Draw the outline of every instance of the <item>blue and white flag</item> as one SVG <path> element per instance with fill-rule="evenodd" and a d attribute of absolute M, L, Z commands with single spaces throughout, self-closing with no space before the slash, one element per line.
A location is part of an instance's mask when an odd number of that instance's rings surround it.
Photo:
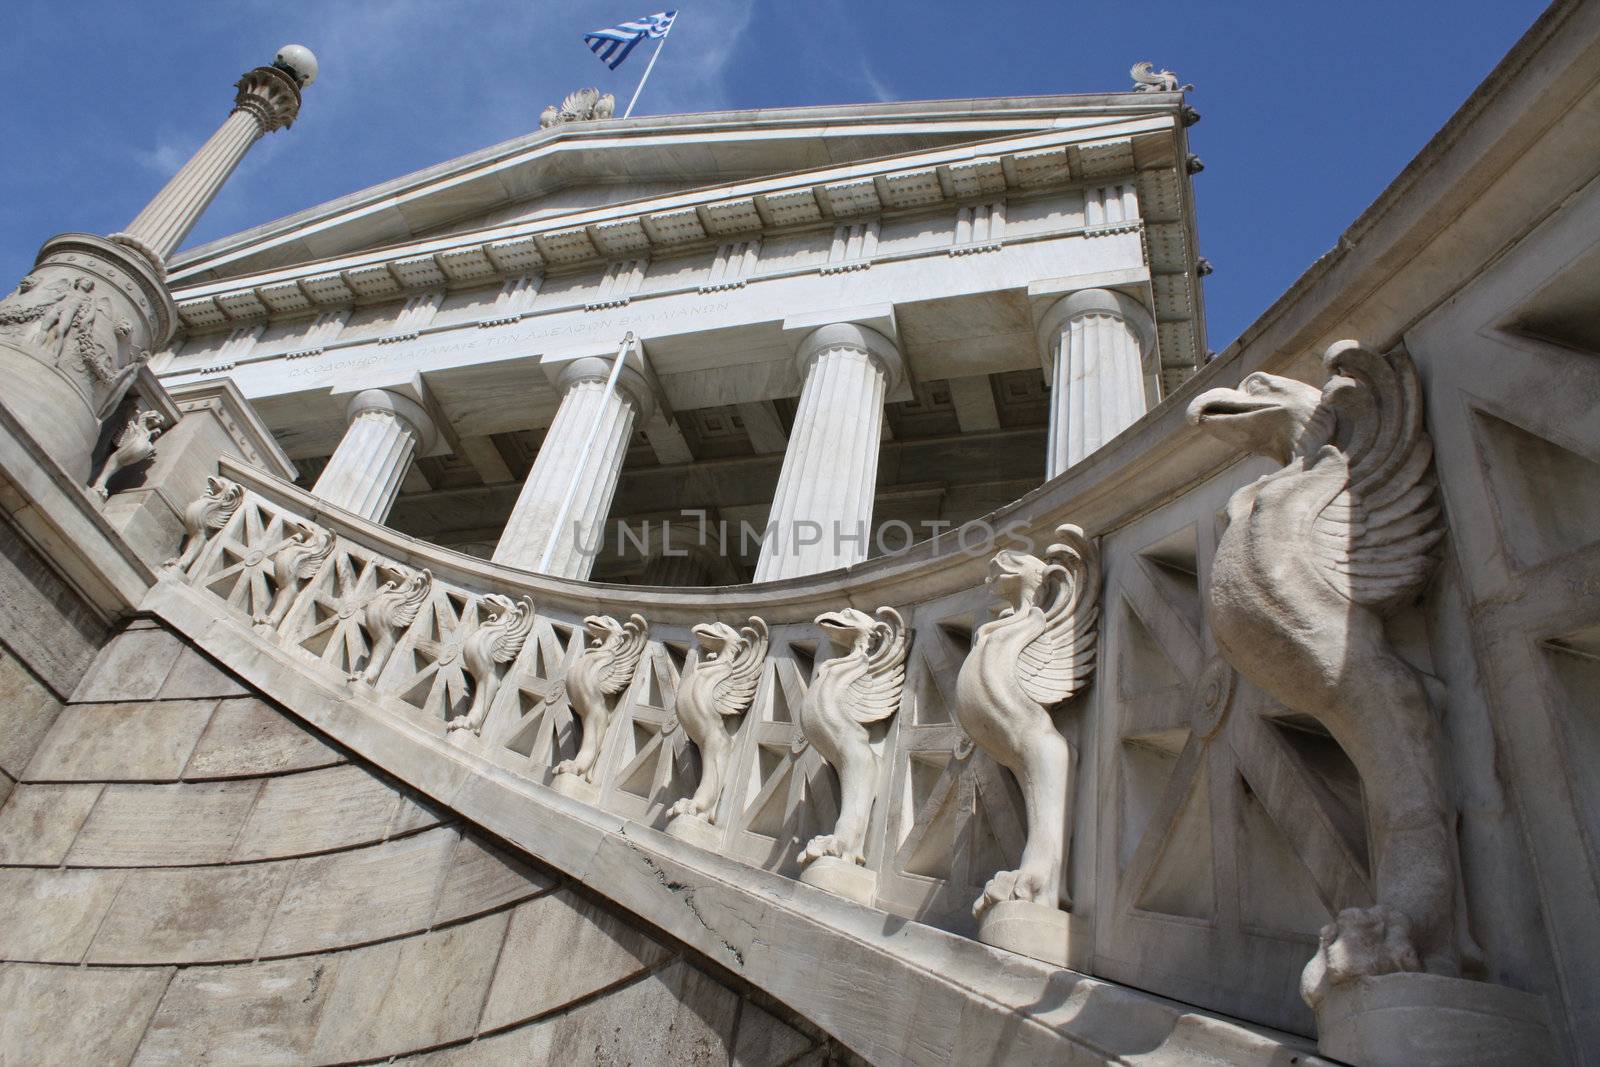
<path fill-rule="evenodd" d="M 637 19 L 622 22 L 616 27 L 597 30 L 584 35 L 584 41 L 597 56 L 612 70 L 617 69 L 639 42 L 647 38 L 658 39 L 666 37 L 677 14 L 675 10 L 643 16 Z"/>

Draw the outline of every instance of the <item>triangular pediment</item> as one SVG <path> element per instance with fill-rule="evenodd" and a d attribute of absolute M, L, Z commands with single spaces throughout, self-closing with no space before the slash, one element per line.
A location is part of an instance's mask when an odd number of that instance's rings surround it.
<path fill-rule="evenodd" d="M 170 265 L 170 279 L 180 287 L 276 271 L 430 239 L 510 227 L 741 182 L 861 164 L 1043 131 L 1081 129 L 1090 138 L 1096 128 L 1172 113 L 1179 100 L 1174 94 L 1111 94 L 855 105 L 715 113 L 573 123 L 542 130 L 386 182 L 182 253 Z"/>

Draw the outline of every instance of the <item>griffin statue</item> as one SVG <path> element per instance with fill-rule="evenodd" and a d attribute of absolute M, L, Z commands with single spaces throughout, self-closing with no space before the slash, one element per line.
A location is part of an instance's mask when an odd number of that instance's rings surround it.
<path fill-rule="evenodd" d="M 722 622 L 696 625 L 692 631 L 702 650 L 697 662 L 684 674 L 676 698 L 676 716 L 700 753 L 701 778 L 693 797 L 678 800 L 669 811 L 669 818 L 688 817 L 714 823 L 715 808 L 720 797 L 728 761 L 733 745 L 733 733 L 729 721 L 746 711 L 754 698 L 767 652 L 769 638 L 767 626 L 761 618 L 751 617 L 748 625 L 737 631 Z"/>
<path fill-rule="evenodd" d="M 280 625 L 290 609 L 293 600 L 303 584 L 315 575 L 333 551 L 336 538 L 316 524 L 294 521 L 295 530 L 275 555 L 273 561 L 273 577 L 276 588 L 273 600 L 266 614 L 254 620 L 257 624 L 273 627 Z"/>
<path fill-rule="evenodd" d="M 799 713 L 799 724 L 806 739 L 835 770 L 840 782 L 841 804 L 833 832 L 815 837 L 805 848 L 799 860 L 804 864 L 826 855 L 863 865 L 864 850 L 878 773 L 878 757 L 869 743 L 868 727 L 893 715 L 898 708 L 905 676 L 908 631 L 897 610 L 880 606 L 875 617 L 853 608 L 818 615 L 814 621 L 834 645 L 847 651 L 820 664 Z"/>
<path fill-rule="evenodd" d="M 1406 353 L 1377 354 L 1350 340 L 1330 346 L 1322 360 L 1328 378 L 1322 389 L 1259 371 L 1246 377 L 1238 389 L 1212 389 L 1191 402 L 1187 419 L 1202 431 L 1283 465 L 1233 494 L 1211 571 L 1207 608 L 1210 628 L 1227 662 L 1287 708 L 1319 721 L 1347 753 L 1360 775 L 1367 808 L 1376 907 L 1344 910 L 1322 933 L 1320 949 L 1302 978 L 1302 994 L 1314 1009 L 1330 986 L 1361 976 L 1416 969 L 1453 977 L 1475 951 L 1457 916 L 1458 866 L 1451 810 L 1441 777 L 1439 727 L 1418 672 L 1395 653 L 1385 633 L 1384 617 L 1418 597 L 1434 568 L 1443 531 L 1417 371 Z"/>
<path fill-rule="evenodd" d="M 992 758 L 1012 772 L 1022 790 L 1026 812 L 1027 834 L 1019 869 L 996 873 L 972 907 L 977 918 L 1002 901 L 1019 900 L 1054 909 L 1063 906 L 1062 873 L 1072 793 L 1073 749 L 1053 723 L 1050 710 L 1084 688 L 1095 666 L 1100 582 L 1098 551 L 1078 526 L 1061 525 L 1043 559 L 1018 550 L 1001 550 L 991 561 L 987 584 L 1003 606 L 998 617 L 977 629 L 956 681 L 956 719 L 972 740 Z"/>
<path fill-rule="evenodd" d="M 432 574 L 428 568 L 413 572 L 394 564 L 378 563 L 379 575 L 389 575 L 363 608 L 365 627 L 372 642 L 366 668 L 360 677 L 366 685 L 375 686 L 400 634 L 415 622 L 432 589 Z"/>
<path fill-rule="evenodd" d="M 591 642 L 567 673 L 565 683 L 569 702 L 582 723 L 582 736 L 579 750 L 574 758 L 560 762 L 553 771 L 558 775 L 572 775 L 593 784 L 599 754 L 609 727 L 612 711 L 609 700 L 626 690 L 645 649 L 649 631 L 648 622 L 635 612 L 624 625 L 610 616 L 597 615 L 584 618 L 584 629 Z"/>
<path fill-rule="evenodd" d="M 204 494 L 188 505 L 182 518 L 186 533 L 178 556 L 165 562 L 166 567 L 185 571 L 198 559 L 211 534 L 224 528 L 237 512 L 243 502 L 244 487 L 230 480 L 216 476 L 208 476 Z"/>
<path fill-rule="evenodd" d="M 472 682 L 473 696 L 468 712 L 448 720 L 446 731 L 467 730 L 476 735 L 480 732 L 501 681 L 499 667 L 509 664 L 520 654 L 533 627 L 536 615 L 532 600 L 526 595 L 514 601 L 507 596 L 490 593 L 483 596 L 483 609 L 487 616 L 484 622 L 467 637 L 462 648 L 462 657 Z"/>

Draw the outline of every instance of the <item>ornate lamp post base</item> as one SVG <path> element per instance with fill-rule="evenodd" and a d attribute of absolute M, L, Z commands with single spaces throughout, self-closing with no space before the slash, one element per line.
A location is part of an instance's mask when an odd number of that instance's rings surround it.
<path fill-rule="evenodd" d="M 45 451 L 75 479 L 87 485 L 100 424 L 124 395 L 128 383 L 152 350 L 167 342 L 176 321 L 176 309 L 154 267 L 139 253 L 98 236 L 68 233 L 51 238 L 41 248 L 34 269 L 0 305 L 0 398 Z"/>

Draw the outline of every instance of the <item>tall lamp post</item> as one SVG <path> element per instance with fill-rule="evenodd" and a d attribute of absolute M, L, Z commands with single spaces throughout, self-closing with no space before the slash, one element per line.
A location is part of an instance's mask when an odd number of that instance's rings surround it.
<path fill-rule="evenodd" d="M 298 113 L 302 90 L 317 77 L 317 61 L 309 49 L 291 44 L 279 50 L 273 64 L 248 71 L 238 82 L 233 110 L 218 129 L 125 229 L 109 238 L 72 232 L 49 238 L 40 249 L 33 269 L 0 304 L 0 400 L 40 447 L 80 483 L 87 483 L 101 421 L 117 408 L 139 366 L 172 337 L 177 313 L 165 283 L 165 264 L 251 146 L 261 135 L 290 125 Z"/>

